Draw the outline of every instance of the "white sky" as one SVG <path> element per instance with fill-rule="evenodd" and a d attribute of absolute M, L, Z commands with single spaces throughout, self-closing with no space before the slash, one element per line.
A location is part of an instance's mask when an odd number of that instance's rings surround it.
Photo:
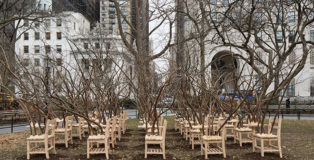
<path fill-rule="evenodd" d="M 169 38 L 170 29 L 169 28 L 169 21 L 167 20 L 150 36 L 150 40 L 152 44 L 153 52 L 155 54 L 159 53 L 164 47 L 168 42 Z M 154 14 L 159 15 L 158 11 L 155 6 L 164 6 L 161 8 L 165 10 L 168 9 L 172 9 L 174 5 L 175 0 L 150 0 L 150 11 L 154 11 Z M 168 53 L 170 51 L 167 51 L 167 53 L 160 58 L 159 58 L 155 60 L 154 61 L 156 65 L 156 71 L 159 73 L 163 73 L 167 71 L 168 69 L 168 62 L 167 57 L 169 57 Z M 150 30 L 150 31 L 156 27 L 161 21 L 161 19 L 156 19 L 156 20 L 151 21 L 149 26 Z M 173 25 L 173 29 L 172 33 L 174 34 L 174 23 Z M 174 37 L 175 36 L 172 36 L 172 42 Z M 154 16 L 153 18 L 150 19 L 154 19 Z"/>

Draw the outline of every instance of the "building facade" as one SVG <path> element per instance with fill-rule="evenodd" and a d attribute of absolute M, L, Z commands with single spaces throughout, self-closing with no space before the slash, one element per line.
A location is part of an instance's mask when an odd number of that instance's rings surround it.
<path fill-rule="evenodd" d="M 239 69 L 244 66 L 244 71 L 243 75 L 251 75 L 252 69 L 245 61 L 238 58 L 234 58 L 233 55 L 242 55 L 244 59 L 248 54 L 244 51 L 236 47 L 229 46 L 225 46 L 217 34 L 225 34 L 227 36 L 227 41 L 234 45 L 242 45 L 244 41 L 243 35 L 238 31 L 245 28 L 247 18 L 243 10 L 241 12 L 241 6 L 234 5 L 232 13 L 225 11 L 235 1 L 229 0 L 211 0 L 209 4 L 204 5 L 206 10 L 210 13 L 206 20 L 210 22 L 209 26 L 206 21 L 207 30 L 205 39 L 205 62 L 207 79 L 215 80 L 215 73 L 222 73 L 226 76 L 222 79 L 231 79 L 234 65 Z M 256 1 L 256 10 L 253 16 L 253 20 L 257 28 L 251 28 L 252 32 L 251 38 L 247 43 L 255 52 L 255 57 L 260 62 L 255 62 L 262 72 L 268 73 L 265 66 L 268 62 L 268 53 L 264 52 L 255 42 L 253 31 L 257 31 L 257 36 L 267 48 L 271 49 L 280 54 L 285 52 L 288 47 L 298 40 L 299 35 L 296 34 L 298 18 L 297 12 L 294 6 L 285 1 Z M 314 47 L 308 42 L 309 56 L 302 71 L 293 78 L 286 92 L 285 97 L 290 97 L 293 99 L 301 99 L 307 97 L 308 100 L 313 100 L 314 92 Z M 200 47 L 197 40 L 191 40 L 184 43 L 184 61 L 185 65 L 191 65 L 200 70 L 199 64 L 201 60 L 199 56 L 200 51 Z M 184 37 L 187 38 L 191 35 L 195 34 L 199 34 L 196 30 L 196 26 L 192 20 L 185 15 L 183 19 L 179 17 L 176 28 L 177 34 L 183 33 Z M 284 78 L 296 62 L 302 58 L 304 51 L 301 45 L 297 45 L 290 55 L 286 59 L 281 74 Z M 189 9 L 189 14 L 185 8 L 182 10 L 193 18 L 200 24 L 201 11 L 197 2 L 187 1 Z M 314 41 L 314 26 L 313 22 L 304 29 L 304 38 L 308 41 Z M 310 21 L 314 18 L 314 13 L 313 9 L 308 9 L 302 16 L 301 21 Z M 172 51 L 176 56 L 171 57 L 170 67 L 176 67 L 178 55 L 183 52 L 178 52 L 182 48 L 172 49 Z M 234 93 L 233 82 L 228 83 L 223 84 L 223 92 Z M 260 79 L 255 72 L 253 73 L 255 89 L 259 90 Z M 267 22 L 275 24 L 277 27 L 275 33 L 270 26 L 264 27 L 258 26 L 264 22 Z M 264 12 L 266 7 L 273 8 L 270 22 L 268 15 Z M 313 8 L 313 3 L 306 1 L 302 5 L 307 4 Z M 244 6 L 247 5 L 250 9 L 250 2 L 241 4 Z M 224 30 L 223 33 L 218 33 L 217 30 Z M 273 83 L 269 89 L 271 91 L 274 85 Z M 181 37 L 176 36 L 178 42 Z M 212 81 L 207 84 L 212 86 Z M 273 6 L 278 6 L 278 10 Z M 218 26 L 216 30 L 214 24 Z M 282 3 L 281 7 L 278 3 Z"/>
<path fill-rule="evenodd" d="M 106 34 L 111 35 L 119 35 L 118 25 L 114 0 L 101 0 L 100 3 L 100 23 L 104 30 Z M 131 18 L 131 1 L 127 0 L 118 0 L 120 7 L 121 12 L 121 16 L 126 17 L 124 18 L 130 22 Z M 122 29 L 126 32 L 130 32 L 130 28 L 129 26 L 123 18 L 122 21 Z"/>
<path fill-rule="evenodd" d="M 59 13 L 65 11 L 71 11 L 80 13 L 86 17 L 90 22 L 92 27 L 95 27 L 97 22 L 99 21 L 99 0 L 52 0 L 52 10 L 57 13 Z"/>

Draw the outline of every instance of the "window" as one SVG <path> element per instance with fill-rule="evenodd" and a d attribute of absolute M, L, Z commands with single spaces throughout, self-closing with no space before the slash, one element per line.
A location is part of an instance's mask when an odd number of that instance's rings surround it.
<path fill-rule="evenodd" d="M 29 40 L 29 33 L 25 32 L 24 35 L 24 40 Z"/>
<path fill-rule="evenodd" d="M 311 79 L 310 86 L 310 96 L 314 96 L 314 79 Z"/>
<path fill-rule="evenodd" d="M 82 63 L 85 70 L 89 70 L 89 60 L 87 59 L 82 59 Z"/>
<path fill-rule="evenodd" d="M 277 18 L 277 22 L 280 23 L 282 22 L 283 18 L 282 11 L 277 11 L 279 12 Z"/>
<path fill-rule="evenodd" d="M 56 19 L 58 20 L 56 22 L 57 26 L 62 26 L 62 19 L 58 18 L 60 19 Z"/>
<path fill-rule="evenodd" d="M 58 66 L 62 66 L 62 58 L 57 58 L 56 61 L 56 65 Z"/>
<path fill-rule="evenodd" d="M 293 52 L 289 55 L 289 64 L 294 64 L 296 59 L 296 54 L 297 53 Z"/>
<path fill-rule="evenodd" d="M 256 56 L 257 61 L 256 59 L 256 65 L 261 66 L 262 64 L 263 59 L 263 55 L 262 51 L 257 51 L 256 54 L 257 58 Z"/>
<path fill-rule="evenodd" d="M 258 91 L 260 90 L 263 85 L 263 81 L 262 80 L 259 76 L 260 75 L 255 75 L 255 86 Z"/>
<path fill-rule="evenodd" d="M 258 12 L 256 13 L 255 14 L 255 21 L 257 22 L 261 22 L 262 20 L 262 13 Z"/>
<path fill-rule="evenodd" d="M 40 46 L 39 45 L 35 45 L 34 47 L 35 53 L 40 53 Z"/>
<path fill-rule="evenodd" d="M 24 53 L 29 53 L 29 46 L 24 46 Z"/>
<path fill-rule="evenodd" d="M 38 28 L 40 25 L 40 23 L 36 21 L 35 23 L 35 27 Z"/>
<path fill-rule="evenodd" d="M 314 11 L 312 11 L 309 15 L 309 20 L 312 20 L 314 17 Z"/>
<path fill-rule="evenodd" d="M 223 4 L 226 5 L 230 4 L 229 3 L 229 0 L 223 0 Z"/>
<path fill-rule="evenodd" d="M 257 38 L 261 40 L 262 38 L 262 32 L 258 32 L 257 34 Z"/>
<path fill-rule="evenodd" d="M 62 45 L 58 45 L 56 46 L 57 48 L 57 52 L 60 53 L 62 52 Z"/>
<path fill-rule="evenodd" d="M 24 27 L 28 27 L 29 25 L 29 21 L 28 20 L 24 20 Z"/>
<path fill-rule="evenodd" d="M 100 48 L 100 44 L 99 43 L 95 43 L 95 48 L 99 49 Z"/>
<path fill-rule="evenodd" d="M 38 5 L 38 9 L 41 10 L 42 6 L 42 4 L 40 2 Z"/>
<path fill-rule="evenodd" d="M 23 65 L 25 66 L 29 66 L 29 59 L 23 59 Z"/>
<path fill-rule="evenodd" d="M 39 40 L 40 38 L 40 33 L 39 32 L 35 32 L 35 40 Z"/>
<path fill-rule="evenodd" d="M 40 66 L 40 59 L 37 59 L 37 57 L 34 61 L 35 66 Z"/>
<path fill-rule="evenodd" d="M 89 45 L 88 47 L 88 43 L 84 43 L 84 49 L 88 49 Z"/>
<path fill-rule="evenodd" d="M 294 97 L 295 95 L 295 79 L 292 79 L 290 83 L 288 89 L 287 87 L 286 96 L 289 97 Z"/>
<path fill-rule="evenodd" d="M 282 31 L 277 31 L 276 35 L 276 39 L 277 43 L 282 43 L 283 39 Z"/>
<path fill-rule="evenodd" d="M 293 11 L 289 11 L 288 14 L 288 22 L 290 23 L 295 22 L 295 12 Z"/>
<path fill-rule="evenodd" d="M 210 0 L 210 4 L 217 4 L 217 0 Z"/>
<path fill-rule="evenodd" d="M 108 51 L 111 47 L 111 44 L 110 43 L 106 43 L 106 48 Z"/>
<path fill-rule="evenodd" d="M 310 54 L 310 65 L 314 65 L 314 51 L 312 49 L 309 54 Z"/>
<path fill-rule="evenodd" d="M 313 43 L 314 41 L 314 30 L 311 30 L 310 33 L 310 39 Z"/>
<path fill-rule="evenodd" d="M 289 43 L 294 43 L 295 41 L 295 31 L 290 31 L 289 34 Z"/>
<path fill-rule="evenodd" d="M 45 23 L 45 27 L 50 27 L 51 25 L 51 20 L 49 19 L 47 19 L 43 22 Z"/>
<path fill-rule="evenodd" d="M 46 32 L 46 40 L 50 40 L 51 39 L 50 32 Z"/>
<path fill-rule="evenodd" d="M 50 53 L 51 52 L 51 48 L 50 45 L 46 45 L 45 48 L 46 53 Z"/>
<path fill-rule="evenodd" d="M 211 13 L 211 16 L 212 22 L 217 22 L 217 13 Z"/>
<path fill-rule="evenodd" d="M 61 32 L 57 32 L 57 39 L 60 40 L 62 39 L 62 35 Z"/>

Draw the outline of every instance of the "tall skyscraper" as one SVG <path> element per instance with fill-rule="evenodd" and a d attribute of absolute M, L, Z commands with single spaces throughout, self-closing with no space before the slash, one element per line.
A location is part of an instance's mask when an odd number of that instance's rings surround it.
<path fill-rule="evenodd" d="M 119 35 L 118 25 L 117 20 L 115 7 L 114 0 L 101 0 L 100 5 L 100 22 L 106 33 L 106 34 L 111 35 Z M 120 6 L 121 14 L 126 17 L 129 22 L 131 19 L 131 4 L 129 0 L 119 0 Z M 122 20 L 122 27 L 125 32 L 129 32 L 130 28 L 126 21 Z"/>
<path fill-rule="evenodd" d="M 53 0 L 52 7 L 53 11 L 57 13 L 64 11 L 71 11 L 78 12 L 82 14 L 91 22 L 92 26 L 95 26 L 97 21 L 99 21 L 99 1 L 101 0 Z"/>

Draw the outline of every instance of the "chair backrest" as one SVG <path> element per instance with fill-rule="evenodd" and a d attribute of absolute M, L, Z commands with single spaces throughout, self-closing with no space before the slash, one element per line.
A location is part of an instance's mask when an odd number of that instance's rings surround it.
<path fill-rule="evenodd" d="M 124 114 L 124 121 L 127 119 L 128 111 L 129 110 L 125 110 L 123 114 Z"/>
<path fill-rule="evenodd" d="M 111 128 L 113 133 L 116 129 L 117 119 L 117 118 L 115 115 L 113 118 L 112 125 L 112 127 Z"/>
<path fill-rule="evenodd" d="M 45 140 L 46 138 L 47 140 L 49 135 L 54 136 L 55 134 L 56 123 L 56 119 L 52 119 L 54 120 L 47 119 L 46 124 L 44 138 L 45 136 Z"/>
<path fill-rule="evenodd" d="M 164 142 L 165 140 L 166 133 L 167 127 L 167 120 L 164 120 L 163 129 L 162 134 L 162 138 Z"/>
<path fill-rule="evenodd" d="M 105 132 L 105 136 L 107 137 L 111 136 L 109 135 L 110 123 L 110 119 L 107 119 L 106 122 Z"/>
<path fill-rule="evenodd" d="M 65 120 L 65 130 L 67 131 L 68 130 L 72 130 L 72 128 L 74 116 L 67 116 Z"/>
<path fill-rule="evenodd" d="M 223 137 L 227 136 L 226 135 L 226 130 L 225 125 L 221 128 L 220 133 L 220 135 Z M 223 124 L 225 120 L 226 119 L 219 119 L 218 122 L 218 128 L 220 128 Z"/>
<path fill-rule="evenodd" d="M 276 135 L 279 136 L 280 136 L 281 131 L 281 127 L 282 119 L 276 118 L 276 120 L 273 118 L 269 118 L 268 127 L 268 134 L 270 134 L 274 131 L 272 130 L 276 130 Z M 274 124 L 272 128 L 272 126 L 273 122 Z"/>

